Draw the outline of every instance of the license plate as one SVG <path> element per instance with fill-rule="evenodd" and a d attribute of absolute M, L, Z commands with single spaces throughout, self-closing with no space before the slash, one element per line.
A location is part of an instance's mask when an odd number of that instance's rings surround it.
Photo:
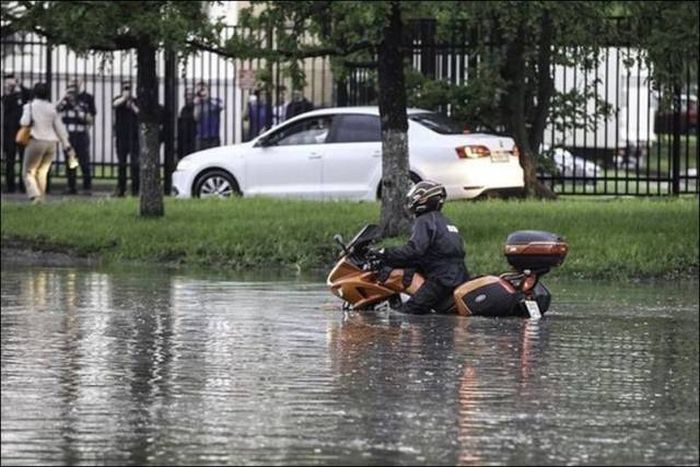
<path fill-rule="evenodd" d="M 525 304 L 526 306 L 531 319 L 540 319 L 542 315 L 541 314 L 539 307 L 536 301 L 532 300 L 525 300 Z"/>
<path fill-rule="evenodd" d="M 509 154 L 506 152 L 493 152 L 491 155 L 491 161 L 494 162 L 508 162 L 509 160 Z"/>

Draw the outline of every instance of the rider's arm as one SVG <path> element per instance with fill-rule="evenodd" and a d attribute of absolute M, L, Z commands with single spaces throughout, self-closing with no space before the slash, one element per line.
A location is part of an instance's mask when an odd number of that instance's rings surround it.
<path fill-rule="evenodd" d="M 387 265 L 397 267 L 413 265 L 424 257 L 427 252 L 431 242 L 433 226 L 431 224 L 429 215 L 425 215 L 417 218 L 413 228 L 411 237 L 405 245 L 399 247 L 386 250 L 384 254 L 384 260 Z"/>

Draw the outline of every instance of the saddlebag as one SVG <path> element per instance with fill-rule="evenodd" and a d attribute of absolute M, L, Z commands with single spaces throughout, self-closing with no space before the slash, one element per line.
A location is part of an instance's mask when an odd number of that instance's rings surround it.
<path fill-rule="evenodd" d="M 496 317 L 503 316 L 527 316 L 519 305 L 521 294 L 508 282 L 496 276 L 487 275 L 475 278 L 461 285 L 455 289 L 453 296 L 459 314 L 467 316 L 471 315 Z"/>

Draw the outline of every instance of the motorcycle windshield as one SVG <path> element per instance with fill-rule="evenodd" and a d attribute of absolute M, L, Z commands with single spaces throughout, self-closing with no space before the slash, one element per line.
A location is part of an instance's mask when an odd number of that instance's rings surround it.
<path fill-rule="evenodd" d="M 360 246 L 368 244 L 380 237 L 380 230 L 378 226 L 374 224 L 368 224 L 362 228 L 358 234 L 351 240 L 347 247 L 350 249 Z"/>

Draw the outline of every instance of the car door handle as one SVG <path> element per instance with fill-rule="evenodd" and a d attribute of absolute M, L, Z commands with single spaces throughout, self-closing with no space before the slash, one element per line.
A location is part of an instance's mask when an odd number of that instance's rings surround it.
<path fill-rule="evenodd" d="M 309 155 L 309 159 L 321 159 L 321 154 L 316 153 L 312 153 Z"/>
<path fill-rule="evenodd" d="M 382 154 L 381 151 L 374 151 L 372 154 L 373 157 L 378 158 L 376 157 L 381 157 Z"/>

